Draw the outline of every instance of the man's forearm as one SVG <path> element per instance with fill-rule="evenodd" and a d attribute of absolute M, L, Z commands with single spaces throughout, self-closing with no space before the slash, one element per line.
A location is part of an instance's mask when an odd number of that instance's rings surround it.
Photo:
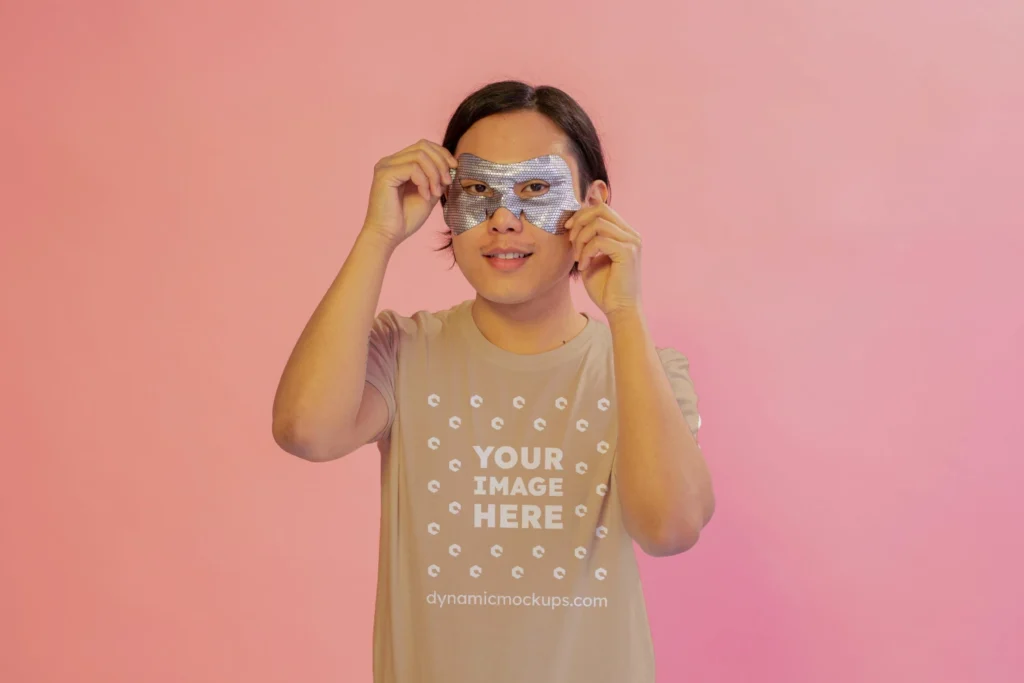
<path fill-rule="evenodd" d="M 641 311 L 633 310 L 608 316 L 612 336 L 619 430 L 616 469 L 624 521 L 627 529 L 644 551 L 653 555 L 669 555 L 684 551 L 693 545 L 712 514 L 714 501 L 709 471 L 676 400 Z"/>
<path fill-rule="evenodd" d="M 384 277 L 394 246 L 385 239 L 364 230 L 357 238 L 339 273 L 310 318 L 296 343 L 282 375 L 274 401 L 273 416 L 275 437 L 300 449 L 320 449 L 326 444 L 342 443 L 350 432 L 360 407 L 366 374 L 368 337 L 375 317 Z"/>

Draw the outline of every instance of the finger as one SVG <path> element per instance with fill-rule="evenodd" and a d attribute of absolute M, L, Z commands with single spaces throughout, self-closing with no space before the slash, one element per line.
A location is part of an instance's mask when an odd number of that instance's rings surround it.
<path fill-rule="evenodd" d="M 610 205 L 603 202 L 597 206 L 599 209 L 599 216 L 622 229 L 624 231 L 639 238 L 639 232 L 630 226 L 628 222 L 623 219 Z"/>
<path fill-rule="evenodd" d="M 586 245 L 597 233 L 597 226 L 595 222 L 579 222 L 574 225 L 570 232 L 570 240 L 573 246 L 576 261 L 579 262 L 583 249 Z"/>
<path fill-rule="evenodd" d="M 585 206 L 578 210 L 567 222 L 568 227 L 592 221 L 596 217 L 602 215 L 607 204 L 600 200 L 597 204 Z"/>
<path fill-rule="evenodd" d="M 584 224 L 577 224 L 570 232 L 570 240 L 574 242 L 585 241 L 584 235 L 588 237 L 598 234 L 625 241 L 640 242 L 639 234 L 613 222 L 603 217 L 598 217 L 591 222 Z"/>
<path fill-rule="evenodd" d="M 425 201 L 430 202 L 432 198 L 431 187 L 431 183 L 427 176 L 419 164 L 415 162 L 410 162 L 402 165 L 386 167 L 382 170 L 387 173 L 391 181 L 392 187 L 399 187 L 408 182 L 413 183 L 417 188 L 419 193 Z"/>
<path fill-rule="evenodd" d="M 422 149 L 438 154 L 443 161 L 442 166 L 447 174 L 447 169 L 457 167 L 457 161 L 453 155 L 443 146 L 428 139 L 422 139 L 402 152 L 417 149 Z"/>
<path fill-rule="evenodd" d="M 404 162 L 411 158 L 430 159 L 430 164 L 437 168 L 438 187 L 443 191 L 446 186 L 451 184 L 452 178 L 451 169 L 457 167 L 457 160 L 443 147 L 428 140 L 424 139 L 399 152 L 393 157 L 396 162 Z M 433 173 L 425 169 L 429 176 L 433 176 Z"/>
<path fill-rule="evenodd" d="M 454 155 L 446 148 L 439 144 L 424 140 L 423 142 L 438 152 L 446 162 L 446 168 L 457 168 L 458 162 Z"/>
<path fill-rule="evenodd" d="M 573 228 L 576 232 L 570 236 L 578 262 L 584 246 L 597 236 L 607 237 L 617 241 L 628 242 L 640 247 L 640 239 L 638 235 L 627 231 L 622 227 L 602 218 L 580 227 Z"/>
<path fill-rule="evenodd" d="M 625 231 L 639 238 L 639 233 L 634 229 L 616 212 L 607 203 L 601 202 L 595 205 L 586 207 L 576 212 L 565 224 L 570 231 L 576 227 L 581 227 L 599 218 L 603 218 L 611 223 L 617 225 Z"/>
<path fill-rule="evenodd" d="M 409 146 L 395 153 L 392 157 L 397 158 L 419 149 L 430 150 L 436 151 L 447 163 L 447 168 L 453 168 L 457 166 L 457 161 L 453 155 L 443 146 L 434 142 L 424 138 Z"/>
<path fill-rule="evenodd" d="M 614 262 L 623 262 L 627 256 L 635 250 L 635 244 L 616 240 L 602 236 L 597 236 L 587 242 L 582 252 L 579 261 L 579 270 L 584 271 L 591 265 L 595 258 L 604 255 Z"/>
<path fill-rule="evenodd" d="M 598 225 L 595 221 L 591 223 L 579 223 L 572 229 L 576 232 L 570 234 L 570 239 L 573 245 L 576 262 L 580 262 L 584 248 L 598 233 Z"/>
<path fill-rule="evenodd" d="M 428 151 L 422 149 L 417 151 L 417 161 L 432 182 L 433 193 L 437 196 L 441 196 L 444 191 L 447 179 L 450 178 L 447 168 L 442 169 L 439 165 L 439 161 Z"/>
<path fill-rule="evenodd" d="M 576 211 L 565 223 L 565 227 L 571 231 L 574 228 L 584 225 L 590 221 L 594 215 L 594 207 L 586 206 Z"/>
<path fill-rule="evenodd" d="M 451 162 L 455 161 L 451 154 L 444 148 L 428 141 L 422 141 L 422 148 L 428 155 L 437 167 L 440 178 L 443 185 L 449 185 L 452 180 L 450 169 L 454 167 Z"/>
<path fill-rule="evenodd" d="M 578 269 L 585 272 L 594 259 L 605 253 L 601 239 L 608 239 L 595 236 L 594 238 L 589 240 L 586 245 L 582 248 L 578 261 Z"/>
<path fill-rule="evenodd" d="M 430 190 L 432 194 L 439 196 L 443 193 L 444 187 L 441 178 L 442 178 L 441 171 L 433 157 L 425 149 L 415 149 L 411 151 L 400 155 L 395 158 L 392 163 L 399 164 L 415 163 L 420 166 L 426 176 L 430 181 Z M 444 175 L 448 175 L 447 170 Z"/>

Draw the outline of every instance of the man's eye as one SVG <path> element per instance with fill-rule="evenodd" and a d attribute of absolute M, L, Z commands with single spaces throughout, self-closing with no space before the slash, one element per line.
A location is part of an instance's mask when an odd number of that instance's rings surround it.
<path fill-rule="evenodd" d="M 476 183 L 472 184 L 465 185 L 463 189 L 470 194 L 477 194 L 482 195 L 488 193 L 489 188 L 486 184 Z"/>

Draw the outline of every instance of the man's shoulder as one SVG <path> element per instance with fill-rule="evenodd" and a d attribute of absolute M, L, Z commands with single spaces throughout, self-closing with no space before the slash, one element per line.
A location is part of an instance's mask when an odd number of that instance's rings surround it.
<path fill-rule="evenodd" d="M 426 339 L 440 335 L 447 329 L 457 324 L 465 313 L 472 301 L 464 301 L 442 310 L 419 310 L 409 314 L 403 314 L 391 308 L 382 309 L 375 318 L 374 327 L 378 332 L 388 334 L 394 337 L 396 341 L 410 342 Z"/>

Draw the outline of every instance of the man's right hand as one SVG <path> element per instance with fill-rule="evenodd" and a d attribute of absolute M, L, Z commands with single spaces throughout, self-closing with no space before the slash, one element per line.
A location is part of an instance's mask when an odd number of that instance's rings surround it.
<path fill-rule="evenodd" d="M 375 166 L 366 219 L 362 231 L 383 237 L 394 247 L 416 232 L 424 223 L 452 181 L 449 169 L 457 167 L 457 159 L 443 147 L 427 140 L 421 141 L 379 161 Z"/>

